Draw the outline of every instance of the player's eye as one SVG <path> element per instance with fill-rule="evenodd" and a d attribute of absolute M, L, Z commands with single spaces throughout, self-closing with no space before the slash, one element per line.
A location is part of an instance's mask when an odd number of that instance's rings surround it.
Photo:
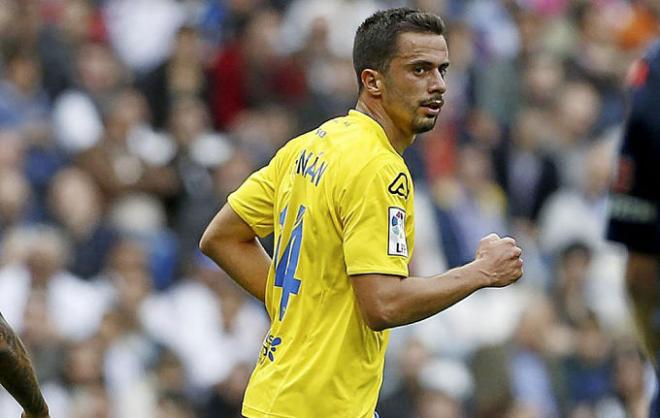
<path fill-rule="evenodd" d="M 449 66 L 446 64 L 444 64 L 439 67 L 439 71 L 442 78 L 446 78 L 445 77 L 448 71 Z"/>
<path fill-rule="evenodd" d="M 425 71 L 425 68 L 422 66 L 415 66 L 413 70 L 414 74 L 418 75 L 422 75 Z"/>

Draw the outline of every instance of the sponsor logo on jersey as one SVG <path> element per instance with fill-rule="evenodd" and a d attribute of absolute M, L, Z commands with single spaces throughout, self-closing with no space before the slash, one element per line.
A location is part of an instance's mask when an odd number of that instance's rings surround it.
<path fill-rule="evenodd" d="M 610 217 L 615 220 L 632 223 L 652 225 L 657 222 L 658 216 L 658 211 L 656 206 L 650 201 L 633 196 L 622 194 L 614 194 L 610 196 L 609 205 Z"/>
<path fill-rule="evenodd" d="M 396 177 L 390 184 L 388 187 L 388 191 L 392 194 L 400 196 L 407 200 L 409 193 L 408 177 L 401 171 Z"/>
<path fill-rule="evenodd" d="M 396 207 L 388 207 L 388 255 L 408 257 L 408 251 L 405 228 L 406 213 L 403 209 Z"/>
<path fill-rule="evenodd" d="M 262 363 L 267 358 L 272 362 L 274 362 L 276 358 L 276 353 L 278 346 L 282 343 L 282 339 L 269 334 L 264 340 L 262 346 L 261 357 L 259 362 Z"/>

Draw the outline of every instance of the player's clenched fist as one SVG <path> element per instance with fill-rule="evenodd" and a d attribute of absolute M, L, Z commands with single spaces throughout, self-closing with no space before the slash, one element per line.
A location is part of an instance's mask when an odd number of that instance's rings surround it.
<path fill-rule="evenodd" d="M 476 251 L 475 261 L 479 266 L 479 271 L 484 274 L 488 281 L 488 286 L 493 287 L 504 287 L 518 280 L 523 275 L 523 262 L 521 258 L 522 250 L 516 244 L 515 240 L 509 237 L 501 238 L 496 234 L 491 234 L 482 238 Z"/>

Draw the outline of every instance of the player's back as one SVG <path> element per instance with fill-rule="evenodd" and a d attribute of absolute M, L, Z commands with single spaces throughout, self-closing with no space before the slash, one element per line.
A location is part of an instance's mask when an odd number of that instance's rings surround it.
<path fill-rule="evenodd" d="M 250 417 L 372 417 L 380 385 L 388 332 L 373 332 L 361 318 L 348 275 L 374 273 L 406 276 L 409 251 L 412 247 L 412 197 L 409 173 L 402 159 L 392 147 L 380 126 L 368 116 L 353 111 L 347 116 L 328 121 L 316 130 L 290 141 L 276 156 L 267 169 L 273 184 L 273 228 L 275 236 L 274 264 L 269 275 L 266 293 L 266 304 L 272 323 L 244 401 L 244 414 Z"/>

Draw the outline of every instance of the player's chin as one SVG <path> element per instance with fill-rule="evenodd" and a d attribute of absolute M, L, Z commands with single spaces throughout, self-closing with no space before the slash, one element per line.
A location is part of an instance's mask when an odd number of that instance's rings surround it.
<path fill-rule="evenodd" d="M 414 133 L 417 134 L 423 133 L 432 130 L 435 125 L 437 120 L 437 116 L 432 116 L 434 117 L 430 117 L 418 118 L 415 122 L 413 128 Z"/>

